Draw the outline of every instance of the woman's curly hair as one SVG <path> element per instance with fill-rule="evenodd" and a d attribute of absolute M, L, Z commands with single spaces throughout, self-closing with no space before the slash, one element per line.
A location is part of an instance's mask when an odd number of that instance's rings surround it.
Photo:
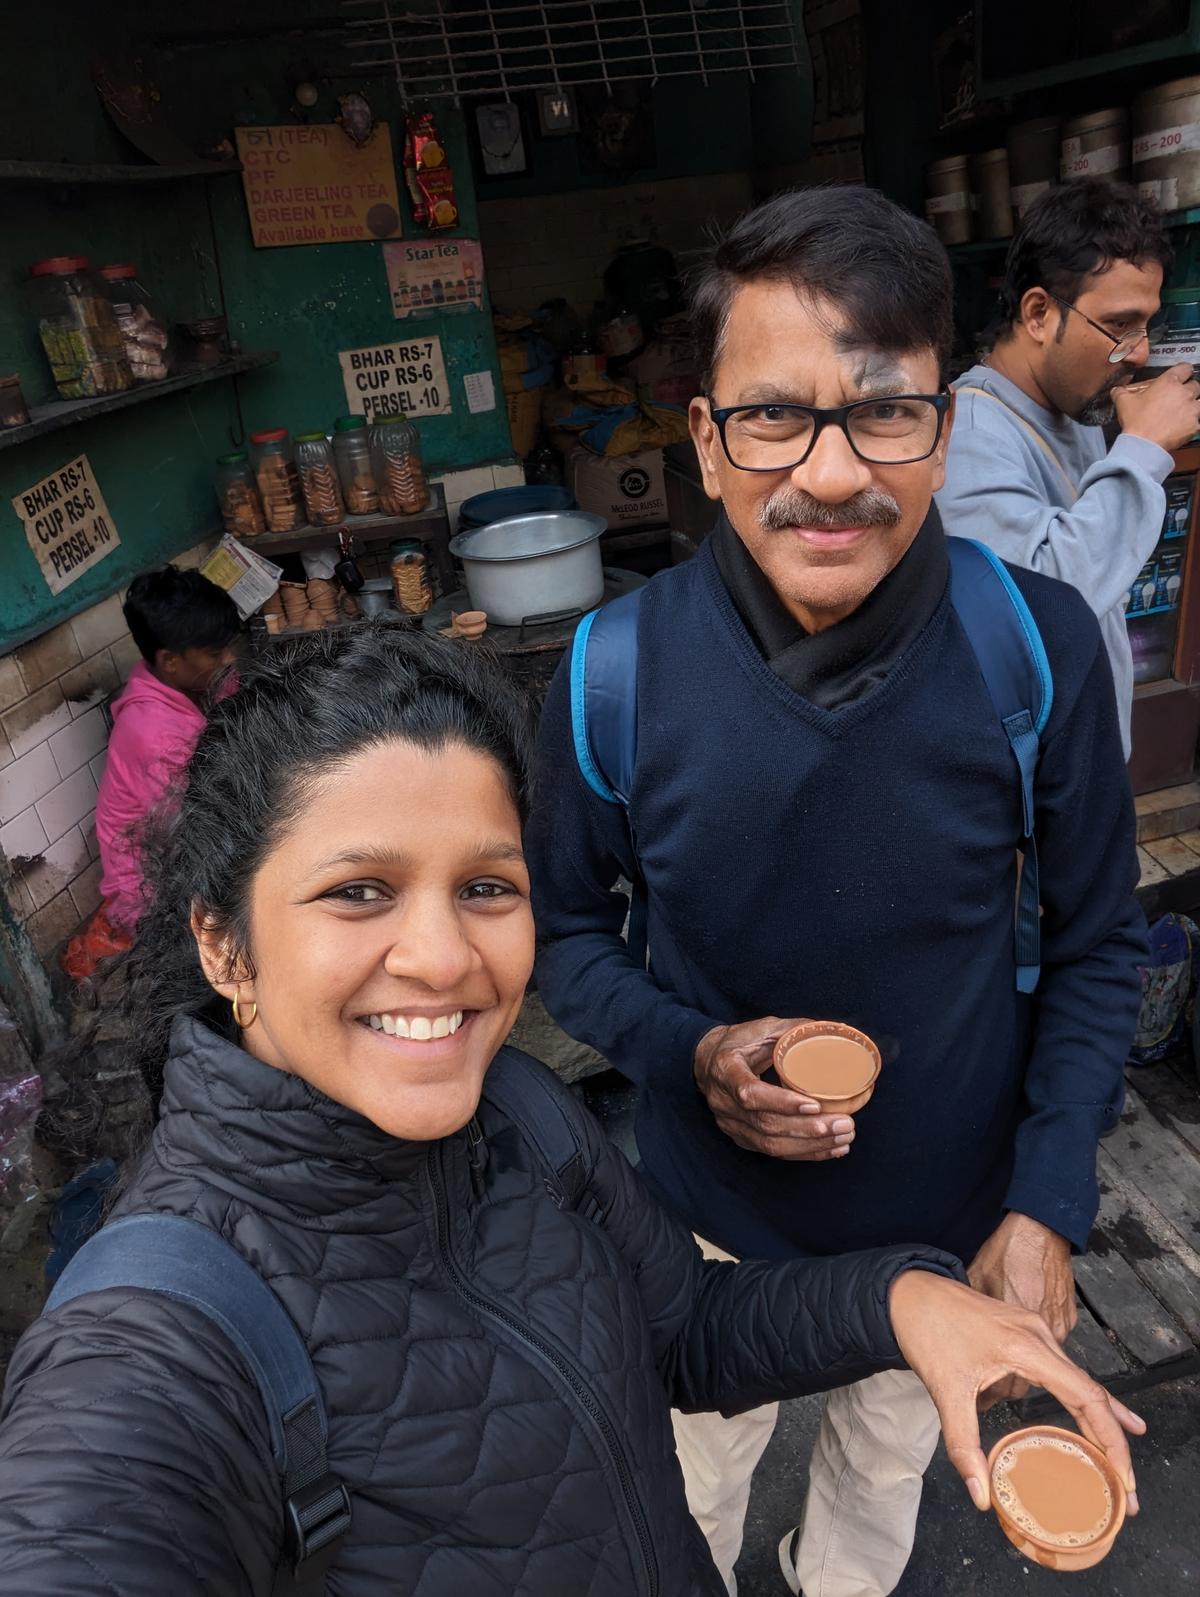
<path fill-rule="evenodd" d="M 204 977 L 190 925 L 195 912 L 223 939 L 231 961 L 253 971 L 249 931 L 251 888 L 256 874 L 321 777 L 372 745 L 399 738 L 431 751 L 456 742 L 494 758 L 504 775 L 523 824 L 529 808 L 532 710 L 514 684 L 473 644 L 435 638 L 394 622 L 376 621 L 352 628 L 323 631 L 279 644 L 240 669 L 237 691 L 215 702 L 167 817 L 147 829 L 143 844 L 149 905 L 139 925 L 125 1001 L 132 1047 L 152 1095 L 157 1100 L 175 1015 L 197 1014 L 231 1036 L 227 1005 L 219 1001 Z"/>

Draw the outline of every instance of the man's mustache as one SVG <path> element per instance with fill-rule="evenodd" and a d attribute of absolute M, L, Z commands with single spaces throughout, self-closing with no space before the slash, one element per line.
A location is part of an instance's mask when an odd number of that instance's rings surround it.
<path fill-rule="evenodd" d="M 832 531 L 865 526 L 894 527 L 901 521 L 903 512 L 893 496 L 879 488 L 867 488 L 841 504 L 829 505 L 792 486 L 785 486 L 776 491 L 759 510 L 759 523 L 763 530 L 785 530 L 798 526 Z"/>

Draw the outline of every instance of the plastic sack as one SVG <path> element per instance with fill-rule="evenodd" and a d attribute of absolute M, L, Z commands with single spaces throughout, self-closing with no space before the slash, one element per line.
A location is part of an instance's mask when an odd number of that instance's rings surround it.
<path fill-rule="evenodd" d="M 1146 1065 L 1158 1061 L 1177 1048 L 1184 1034 L 1195 980 L 1194 953 L 1200 941 L 1200 929 L 1188 916 L 1172 913 L 1160 917 L 1149 929 L 1150 960 L 1142 969 L 1142 996 L 1136 1033 L 1129 1057 L 1130 1065 Z"/>
<path fill-rule="evenodd" d="M 690 435 L 686 411 L 667 406 L 639 404 L 633 389 L 600 375 L 593 383 L 582 383 L 569 390 L 561 390 L 546 401 L 546 419 L 551 427 L 565 433 L 572 433 L 585 448 L 598 455 L 623 456 L 686 441 Z"/>

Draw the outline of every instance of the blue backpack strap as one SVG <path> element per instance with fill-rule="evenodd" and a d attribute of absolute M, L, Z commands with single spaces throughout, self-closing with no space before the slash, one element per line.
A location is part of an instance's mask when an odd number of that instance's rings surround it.
<path fill-rule="evenodd" d="M 576 631 L 572 647 L 570 679 L 572 733 L 578 766 L 590 788 L 604 801 L 628 808 L 636 763 L 637 743 L 637 693 L 639 589 L 586 616 Z M 645 966 L 648 941 L 648 907 L 644 882 L 634 877 L 627 944 L 633 959 Z"/>
<path fill-rule="evenodd" d="M 1034 618 L 1005 565 L 990 549 L 972 539 L 948 537 L 952 603 L 974 651 L 991 698 L 1017 762 L 1021 783 L 1023 855 L 1015 919 L 1016 986 L 1023 994 L 1035 991 L 1040 973 L 1040 894 L 1035 832 L 1034 794 L 1040 742 L 1053 705 L 1053 685 L 1048 658 Z"/>
<path fill-rule="evenodd" d="M 579 768 L 592 791 L 607 802 L 627 806 L 632 785 L 637 745 L 636 694 L 637 682 L 639 589 L 584 617 L 573 638 L 570 673 L 571 715 L 574 744 Z"/>
<path fill-rule="evenodd" d="M 124 1286 L 158 1293 L 202 1311 L 237 1348 L 258 1385 L 269 1422 L 273 1457 L 282 1481 L 285 1503 L 285 1540 L 272 1597 L 317 1597 L 324 1591 L 327 1571 L 351 1522 L 351 1504 L 345 1485 L 329 1471 L 326 1457 L 327 1423 L 322 1397 L 305 1343 L 290 1316 L 263 1278 L 238 1252 L 207 1226 L 179 1216 L 149 1212 L 111 1222 L 89 1239 L 67 1265 L 45 1304 L 46 1314 L 83 1295 Z"/>
<path fill-rule="evenodd" d="M 505 1047 L 495 1056 L 484 1078 L 483 1095 L 520 1127 L 529 1142 L 536 1148 L 544 1164 L 552 1170 L 569 1208 L 582 1211 L 588 1219 L 598 1218 L 600 1206 L 588 1189 L 591 1168 L 578 1105 L 569 1088 L 544 1065 L 516 1048 Z"/>

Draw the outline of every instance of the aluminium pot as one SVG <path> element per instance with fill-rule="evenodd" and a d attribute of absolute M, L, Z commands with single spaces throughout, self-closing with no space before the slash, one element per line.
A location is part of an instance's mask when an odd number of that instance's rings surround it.
<path fill-rule="evenodd" d="M 599 538 L 608 529 L 605 518 L 581 510 L 510 518 L 457 534 L 450 544 L 451 553 L 462 562 L 467 589 L 474 608 L 485 611 L 493 624 L 515 626 L 531 618 L 592 610 L 600 603 L 605 589 Z"/>

